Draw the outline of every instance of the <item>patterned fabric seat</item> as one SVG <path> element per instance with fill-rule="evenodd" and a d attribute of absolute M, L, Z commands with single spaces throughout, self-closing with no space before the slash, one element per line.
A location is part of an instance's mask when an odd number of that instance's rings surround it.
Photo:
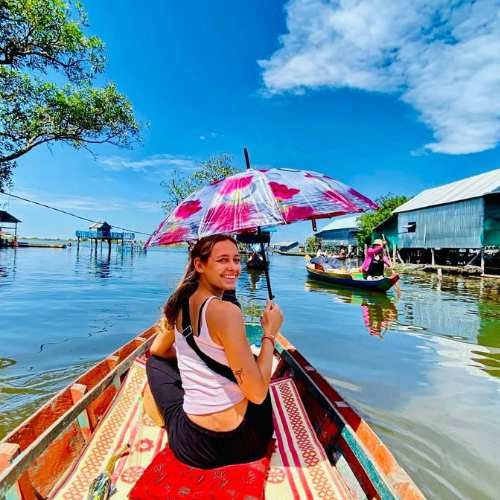
<path fill-rule="evenodd" d="M 98 426 L 80 459 L 61 479 L 49 498 L 69 500 L 86 500 L 89 487 L 94 479 L 103 471 L 110 457 L 128 444 L 130 451 L 117 461 L 112 478 L 113 500 L 127 499 L 132 488 L 154 458 L 167 445 L 167 435 L 164 429 L 157 427 L 143 411 L 141 396 L 146 385 L 145 360 L 139 359 L 134 362 L 112 405 Z M 275 425 L 276 449 L 272 455 L 265 486 L 265 499 L 330 498 L 334 499 L 353 498 L 353 494 L 345 484 L 339 473 L 331 466 L 308 418 L 294 383 L 290 377 L 271 382 L 271 392 Z"/>

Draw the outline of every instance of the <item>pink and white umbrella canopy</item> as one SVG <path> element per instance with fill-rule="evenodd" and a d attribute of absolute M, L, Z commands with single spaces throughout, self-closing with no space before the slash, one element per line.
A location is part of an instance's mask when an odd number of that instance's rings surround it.
<path fill-rule="evenodd" d="M 258 227 L 265 227 L 291 223 L 297 221 L 325 218 L 379 208 L 375 203 L 355 190 L 328 176 L 317 172 L 280 168 L 274 168 L 266 170 L 250 169 L 198 190 L 185 199 L 161 224 L 147 242 L 146 246 L 171 244 L 198 239 L 205 236 L 221 233 L 240 233 L 254 230 Z"/>

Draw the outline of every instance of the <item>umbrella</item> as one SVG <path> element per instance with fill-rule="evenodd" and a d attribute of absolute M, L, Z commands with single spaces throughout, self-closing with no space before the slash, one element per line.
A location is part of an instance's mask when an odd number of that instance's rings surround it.
<path fill-rule="evenodd" d="M 146 242 L 146 247 L 157 245 L 168 245 L 188 241 L 193 241 L 206 236 L 222 233 L 234 234 L 257 231 L 259 235 L 262 228 L 306 220 L 313 220 L 360 212 L 379 207 L 364 195 L 327 175 L 318 172 L 285 168 L 251 169 L 247 151 L 245 148 L 245 157 L 247 164 L 247 170 L 213 183 L 194 192 L 178 205 Z M 269 276 L 266 272 L 269 297 L 272 298 Z"/>

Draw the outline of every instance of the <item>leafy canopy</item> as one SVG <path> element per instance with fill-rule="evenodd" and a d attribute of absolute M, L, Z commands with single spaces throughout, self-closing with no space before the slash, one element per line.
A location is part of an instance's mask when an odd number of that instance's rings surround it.
<path fill-rule="evenodd" d="M 359 218 L 359 231 L 357 234 L 357 239 L 360 246 L 371 243 L 371 234 L 375 227 L 390 217 L 393 211 L 408 200 L 409 198 L 403 195 L 396 196 L 391 194 L 388 194 L 377 199 L 376 201 L 379 206 L 379 209 L 371 213 L 362 214 Z"/>
<path fill-rule="evenodd" d="M 127 98 L 120 93 L 112 82 L 100 88 L 92 86 L 92 79 L 104 71 L 104 43 L 96 36 L 86 36 L 83 29 L 87 27 L 87 16 L 79 2 L 71 4 L 62 0 L 0 0 L 0 189 L 10 182 L 13 167 L 17 159 L 39 145 L 55 141 L 64 142 L 75 148 L 87 147 L 92 144 L 109 143 L 119 146 L 129 146 L 138 138 L 139 127 L 134 117 L 132 107 Z"/>
<path fill-rule="evenodd" d="M 236 173 L 240 170 L 232 165 L 232 158 L 230 154 L 211 155 L 207 160 L 201 161 L 197 169 L 192 172 L 191 175 L 182 175 L 178 171 L 174 171 L 171 177 L 166 181 L 162 182 L 162 186 L 166 189 L 167 199 L 162 202 L 162 206 L 166 213 L 170 213 L 179 204 L 193 192 L 213 182 L 220 181 L 231 175 Z"/>

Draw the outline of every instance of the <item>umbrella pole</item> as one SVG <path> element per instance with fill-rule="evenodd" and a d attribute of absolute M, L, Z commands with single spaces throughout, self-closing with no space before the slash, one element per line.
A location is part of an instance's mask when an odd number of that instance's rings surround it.
<path fill-rule="evenodd" d="M 260 227 L 257 228 L 257 229 L 260 242 L 261 253 L 264 261 L 264 269 L 269 300 L 273 300 L 274 296 L 272 293 L 270 279 L 267 259 L 263 241 L 262 232 Z"/>
<path fill-rule="evenodd" d="M 267 259 L 263 241 L 262 232 L 260 227 L 258 227 L 257 230 L 259 238 L 260 244 L 261 252 L 264 262 L 264 268 L 267 288 L 268 292 L 268 296 L 271 301 L 274 297 L 272 293 Z M 250 169 L 250 161 L 248 151 L 246 147 L 244 149 L 244 154 L 246 165 L 246 170 Z"/>

